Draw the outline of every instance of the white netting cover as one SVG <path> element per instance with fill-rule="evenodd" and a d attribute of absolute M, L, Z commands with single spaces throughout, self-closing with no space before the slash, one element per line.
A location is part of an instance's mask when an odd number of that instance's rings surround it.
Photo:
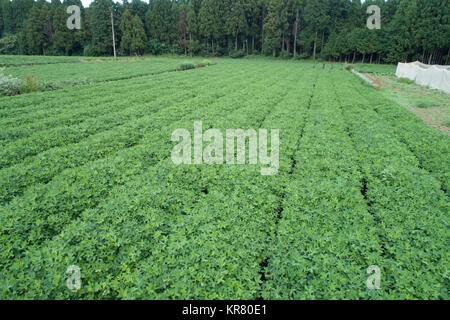
<path fill-rule="evenodd" d="M 396 76 L 400 78 L 407 78 L 416 82 L 417 84 L 425 86 L 429 86 L 432 88 L 441 90 L 450 93 L 450 66 L 427 65 L 417 61 L 412 63 L 399 63 L 396 72 Z"/>

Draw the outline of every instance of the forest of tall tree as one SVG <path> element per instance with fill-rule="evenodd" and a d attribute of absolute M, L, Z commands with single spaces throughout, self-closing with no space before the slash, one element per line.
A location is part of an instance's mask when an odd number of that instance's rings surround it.
<path fill-rule="evenodd" d="M 337 61 L 390 63 L 419 60 L 426 63 L 450 64 L 450 9 L 449 0 L 369 0 L 362 3 L 358 0 L 152 0 L 148 3 L 138 0 L 116 3 L 110 0 L 94 0 L 88 8 L 84 8 L 80 0 L 36 0 L 0 0 L 0 54 L 71 55 L 105 56 L 113 54 L 112 20 L 115 32 L 115 46 L 119 55 L 165 54 L 182 54 L 212 56 L 223 56 L 238 52 L 242 54 L 259 54 L 299 59 L 316 58 Z M 381 8 L 381 29 L 369 30 L 366 25 L 368 6 L 374 4 Z M 70 15 L 66 10 L 71 4 L 81 7 L 81 30 L 68 30 L 66 23 Z"/>

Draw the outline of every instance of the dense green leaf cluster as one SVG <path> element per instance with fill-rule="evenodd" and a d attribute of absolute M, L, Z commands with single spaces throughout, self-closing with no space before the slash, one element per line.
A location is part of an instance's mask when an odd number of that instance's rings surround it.
<path fill-rule="evenodd" d="M 386 100 L 376 91 L 364 86 L 344 69 L 306 63 L 252 59 L 246 61 L 225 59 L 215 67 L 154 75 L 0 99 L 1 150 L 0 187 L 0 297 L 8 299 L 137 299 L 351 299 L 448 298 L 448 137 L 433 131 L 402 108 Z M 170 158 L 173 145 L 171 133 L 183 127 L 192 133 L 194 121 L 203 122 L 203 129 L 280 129 L 280 167 L 277 176 L 261 176 L 259 165 L 174 165 Z M 67 269 L 71 264 L 81 267 L 82 289 L 73 292 L 66 287 Z M 371 290 L 366 287 L 367 267 L 377 265 L 381 270 L 381 290 Z"/>

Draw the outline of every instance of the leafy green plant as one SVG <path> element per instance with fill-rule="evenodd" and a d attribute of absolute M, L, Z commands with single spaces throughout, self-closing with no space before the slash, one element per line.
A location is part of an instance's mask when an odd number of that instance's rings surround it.
<path fill-rule="evenodd" d="M 420 108 L 424 108 L 422 109 L 429 108 L 439 105 L 437 103 L 431 100 L 421 100 L 414 103 L 415 107 Z"/>
<path fill-rule="evenodd" d="M 237 59 L 242 58 L 246 56 L 246 54 L 243 50 L 239 50 L 235 51 L 234 50 L 230 52 L 230 57 L 234 59 Z"/>
<path fill-rule="evenodd" d="M 289 52 L 284 50 L 282 51 L 281 52 L 279 56 L 281 59 L 286 60 L 292 59 L 292 54 Z"/>
<path fill-rule="evenodd" d="M 184 62 L 180 64 L 178 68 L 178 71 L 184 71 L 194 69 L 196 68 L 196 65 L 194 63 L 188 62 Z"/>
<path fill-rule="evenodd" d="M 406 78 L 400 78 L 399 77 L 398 82 L 406 84 L 413 84 L 415 83 L 414 80 L 413 80 Z"/>
<path fill-rule="evenodd" d="M 0 70 L 0 96 L 12 96 L 18 94 L 20 91 L 21 82 L 20 79 L 5 75 L 4 72 L 6 68 L 3 66 Z"/>
<path fill-rule="evenodd" d="M 343 68 L 348 71 L 352 71 L 354 69 L 355 65 L 351 64 L 346 64 L 348 63 L 344 64 Z"/>
<path fill-rule="evenodd" d="M 284 63 L 276 59 L 264 60 L 254 58 L 245 63 L 226 59 L 217 67 L 191 73 L 167 72 L 133 78 L 146 63 L 137 61 L 114 70 L 125 80 L 102 82 L 102 61 L 89 66 L 99 74 L 92 85 L 71 87 L 63 86 L 59 91 L 0 98 L 0 275 L 0 298 L 9 299 L 408 299 L 447 299 L 448 295 L 445 275 L 447 271 L 449 151 L 448 137 L 429 128 L 408 111 L 366 88 L 353 76 L 339 68 L 331 69 L 309 63 Z M 181 128 L 192 131 L 194 120 L 203 119 L 204 129 L 216 128 L 223 132 L 230 128 L 280 128 L 280 166 L 278 176 L 261 177 L 259 165 L 174 165 L 170 159 L 174 144 L 170 138 L 174 130 Z M 378 265 L 383 273 L 381 290 L 370 290 L 366 287 L 367 267 Z M 81 267 L 82 288 L 73 292 L 66 288 L 68 265 Z M 52 81 L 49 66 L 38 66 L 51 82 L 66 81 L 58 73 Z M 175 70 L 173 60 L 163 62 L 152 70 Z M 81 63 L 75 74 L 80 75 L 86 70 Z"/>

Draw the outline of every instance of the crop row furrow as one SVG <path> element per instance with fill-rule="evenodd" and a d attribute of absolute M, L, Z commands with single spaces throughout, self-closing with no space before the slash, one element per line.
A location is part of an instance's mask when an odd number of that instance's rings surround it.
<path fill-rule="evenodd" d="M 417 157 L 421 167 L 429 171 L 434 177 L 440 181 L 443 190 L 449 197 L 450 187 L 450 146 L 448 137 L 432 128 L 425 125 L 421 119 L 397 104 L 390 101 L 380 95 L 375 91 L 364 91 L 358 90 L 359 96 L 359 101 L 372 110 L 376 112 L 377 116 L 385 121 L 391 128 L 391 132 L 398 137 L 400 141 L 407 145 L 409 150 Z"/>
<path fill-rule="evenodd" d="M 328 82 L 325 78 L 316 85 L 316 90 L 322 94 L 313 96 L 309 118 L 295 156 L 296 163 L 292 173 L 293 178 L 289 181 L 283 205 L 283 217 L 278 224 L 276 237 L 272 244 L 273 249 L 266 270 L 266 279 L 262 289 L 263 297 L 270 299 L 315 299 L 356 298 L 369 297 L 370 293 L 365 286 L 366 268 L 379 261 L 380 249 L 372 217 L 367 211 L 366 205 L 360 192 L 360 174 L 358 170 L 357 155 L 345 131 L 345 123 L 339 109 L 339 105 L 334 101 L 332 93 L 326 90 Z"/>
<path fill-rule="evenodd" d="M 183 174 L 178 175 L 176 171 L 180 169 L 172 168 L 169 175 L 155 174 L 155 170 L 160 171 L 162 166 L 173 166 L 169 161 L 162 161 L 157 165 L 148 169 L 150 174 L 145 173 L 144 175 L 136 176 L 137 181 L 131 181 L 127 187 L 123 187 L 117 186 L 115 192 L 110 195 L 107 201 L 102 202 L 105 204 L 91 210 L 95 210 L 95 214 L 86 209 L 83 213 L 81 221 L 78 222 L 74 221 L 72 229 L 67 228 L 67 232 L 61 233 L 60 237 L 54 239 L 53 244 L 61 245 L 61 237 L 64 238 L 68 233 L 72 234 L 72 230 L 74 228 L 79 231 L 77 225 L 81 224 L 85 227 L 92 225 L 86 221 L 98 220 L 95 225 L 97 226 L 101 219 L 121 219 L 123 215 L 117 213 L 111 216 L 108 208 L 111 202 L 116 203 L 116 197 L 120 197 L 124 193 L 133 193 L 148 204 L 141 208 L 139 203 L 135 202 L 135 198 L 130 195 L 126 197 L 128 205 L 121 206 L 116 208 L 125 213 L 138 207 L 149 213 L 158 213 L 165 221 L 163 226 L 172 228 L 168 219 L 172 216 L 170 212 L 180 213 L 180 211 L 189 211 L 191 205 L 188 201 L 183 201 L 185 195 L 189 197 L 193 193 L 184 190 L 195 190 L 196 195 L 203 194 L 202 189 L 204 184 L 199 182 L 206 180 L 215 179 L 216 168 L 208 166 L 194 167 L 200 169 L 205 174 L 199 174 L 198 178 L 193 177 L 192 180 L 188 179 L 184 182 Z M 208 109 L 191 116 L 189 121 L 184 121 L 184 125 L 192 126 L 192 120 L 199 119 L 206 119 L 205 123 L 205 127 L 211 126 L 228 128 L 229 126 L 242 124 L 245 128 L 245 124 L 253 126 L 259 121 L 261 121 L 261 117 L 256 117 L 252 119 L 243 121 L 251 110 L 246 99 L 250 98 L 245 95 L 240 98 L 236 94 L 234 98 L 226 99 L 228 103 L 224 103 L 224 101 L 219 101 Z M 143 234 L 139 237 L 143 239 L 137 242 L 135 246 L 120 246 L 115 249 L 109 246 L 114 239 L 127 244 L 132 244 L 127 240 L 131 240 L 130 236 L 120 239 L 116 238 L 116 234 L 107 234 L 108 239 L 104 239 L 105 234 L 93 233 L 91 237 L 98 237 L 96 247 L 97 249 L 106 254 L 105 258 L 110 256 L 105 262 L 109 259 L 114 259 L 122 257 L 122 260 L 126 257 L 130 258 L 130 255 L 139 254 L 148 254 L 147 250 L 154 251 L 158 251 L 158 245 L 145 248 L 139 248 L 139 246 L 148 246 L 151 244 L 150 240 L 157 241 L 161 235 L 162 230 L 154 230 L 153 226 L 144 223 L 146 233 L 153 231 L 150 235 Z M 112 272 L 116 275 L 119 270 L 115 268 L 111 270 L 110 268 L 103 270 L 107 265 L 101 266 L 86 270 L 87 279 L 93 277 L 91 282 L 92 284 L 91 288 L 87 289 L 87 294 L 92 294 L 89 290 L 94 290 L 98 294 L 105 293 L 102 296 L 108 297 L 109 291 L 113 288 L 117 289 L 116 283 L 112 283 L 106 288 L 101 288 L 102 284 L 96 280 L 99 276 L 95 270 L 101 270 L 106 273 L 101 275 L 108 278 L 108 274 Z M 159 200 L 154 197 L 139 196 L 143 193 L 146 194 L 159 190 L 162 182 L 166 179 L 172 180 L 173 176 L 178 176 L 180 180 L 172 181 L 171 190 L 170 192 L 165 191 L 161 194 L 167 194 L 167 197 L 158 196 Z M 132 221 L 115 224 L 111 228 L 120 228 L 115 232 L 126 232 L 131 225 L 137 227 L 142 225 L 132 218 Z M 125 277 L 130 264 L 137 263 L 134 257 L 129 261 L 125 260 L 123 264 L 124 272 L 119 274 Z M 267 105 L 263 106 L 262 112 L 268 112 L 270 108 L 269 102 L 274 100 L 268 93 L 261 103 L 267 100 Z M 62 255 L 67 255 L 71 256 L 74 250 L 78 250 L 78 247 L 70 247 L 61 252 Z M 157 180 L 152 184 L 145 183 L 142 185 L 138 182 L 142 179 Z M 118 250 L 117 256 L 113 256 L 105 250 L 112 250 Z M 83 265 L 93 261 L 88 259 L 84 261 L 83 257 L 78 257 L 82 260 L 79 262 Z M 175 202 L 171 205 L 160 205 L 161 200 L 166 201 Z M 266 86 L 262 84 L 253 87 L 258 90 L 262 90 Z M 43 254 L 42 256 L 46 257 L 47 250 L 54 250 L 50 248 L 42 249 Z M 153 220 L 157 218 L 153 214 L 144 216 Z M 236 103 L 247 107 L 240 107 L 237 111 L 235 107 Z M 69 243 L 77 242 L 80 238 L 72 239 Z M 185 167 L 187 172 L 194 169 L 191 167 Z M 170 129 L 177 128 L 173 126 L 165 133 L 170 135 Z M 190 189 L 190 184 L 194 184 L 197 188 Z M 235 118 L 235 114 L 241 114 L 241 117 Z M 43 277 L 41 281 L 45 282 L 47 277 Z M 174 217 L 176 221 L 183 217 Z M 228 117 L 229 121 L 220 120 Z M 124 277 L 125 282 L 121 283 L 125 286 L 127 283 Z M 138 214 L 136 219 L 144 215 Z M 251 90 L 252 84 L 246 89 Z M 159 137 L 164 141 L 168 138 Z M 144 231 L 142 227 L 139 227 L 138 230 Z M 228 188 L 234 188 L 231 183 Z M 147 185 L 143 190 L 139 188 Z M 210 170 L 211 175 L 207 175 Z M 221 178 L 216 181 L 222 181 Z M 134 214 L 129 217 L 135 217 Z M 172 195 L 171 199 L 168 195 Z M 123 254 L 127 254 L 124 258 Z M 189 199 L 192 203 L 192 198 Z M 90 227 L 88 230 L 92 230 Z M 98 253 L 101 255 L 104 253 Z M 182 125 L 183 123 L 177 124 Z M 227 177 L 226 173 L 224 176 Z M 65 260 L 66 258 L 61 257 Z M 145 241 L 147 239 L 150 241 Z M 184 167 L 175 167 L 182 168 Z"/>
<path fill-rule="evenodd" d="M 159 90 L 173 90 L 173 81 L 177 81 L 180 86 L 188 86 L 192 81 L 192 76 L 186 73 L 177 73 L 174 77 L 146 78 L 136 80 L 119 82 L 123 86 L 100 84 L 88 86 L 85 90 L 75 90 L 71 89 L 61 90 L 57 94 L 52 92 L 39 93 L 13 97 L 11 99 L 21 100 L 24 106 L 23 108 L 18 108 L 16 100 L 11 100 L 10 104 L 14 107 L 12 110 L 5 110 L 0 120 L 0 125 L 5 126 L 12 126 L 18 124 L 28 124 L 37 123 L 52 117 L 68 113 L 73 114 L 74 118 L 79 113 L 86 112 L 87 108 L 94 108 L 100 105 L 108 105 L 123 101 L 138 101 L 150 94 L 153 94 Z M 45 100 L 41 102 L 36 102 L 38 95 L 42 95 Z M 129 95 L 131 90 L 134 95 Z M 75 91 L 78 95 L 72 95 Z M 99 92 L 103 94 L 95 94 Z"/>
<path fill-rule="evenodd" d="M 139 145 L 116 155 L 111 161 L 107 159 L 96 161 L 88 166 L 74 170 L 67 170 L 53 180 L 51 184 L 33 187 L 26 192 L 23 197 L 14 199 L 3 211 L 1 218 L 5 219 L 2 235 L 5 239 L 14 238 L 10 232 L 24 236 L 26 241 L 20 242 L 6 243 L 2 255 L 9 256 L 18 254 L 31 244 L 37 246 L 41 241 L 50 237 L 56 232 L 68 221 L 75 218 L 84 209 L 95 207 L 99 201 L 106 196 L 114 185 L 125 183 L 159 160 L 166 158 L 170 155 L 170 140 L 171 132 L 183 124 L 187 126 L 187 119 L 195 119 L 209 113 L 217 113 L 218 117 L 226 115 L 233 109 L 233 105 L 227 105 L 209 110 L 206 99 L 203 106 L 188 110 L 192 104 L 187 104 L 185 113 L 177 106 L 160 115 L 159 119 L 155 119 L 155 129 L 148 134 Z M 236 96 L 249 97 L 244 87 L 223 99 L 230 100 Z M 174 117 L 178 117 L 177 122 L 170 124 Z M 256 80 L 248 89 L 259 84 Z M 215 94 L 212 94 L 210 105 L 214 100 Z M 214 103 L 224 103 L 219 100 Z M 15 228 L 19 223 L 21 228 Z M 236 89 L 240 85 L 236 83 Z M 178 121 L 184 117 L 184 121 Z"/>
<path fill-rule="evenodd" d="M 154 114 L 146 115 L 134 121 L 130 121 L 125 124 L 89 137 L 79 143 L 51 149 L 41 153 L 34 157 L 30 157 L 26 159 L 20 164 L 6 168 L 0 171 L 0 202 L 9 201 L 12 197 L 18 195 L 26 187 L 32 186 L 37 183 L 46 183 L 58 173 L 67 168 L 75 168 L 83 165 L 91 161 L 102 158 L 125 147 L 129 147 L 137 143 L 154 125 L 154 118 L 167 111 L 163 108 Z M 220 87 L 222 82 L 217 80 L 210 81 L 206 82 L 211 90 L 217 81 L 217 88 L 212 98 L 206 101 L 213 101 L 225 95 L 229 87 Z M 193 96 L 192 101 L 196 101 L 203 96 L 199 95 L 204 91 L 204 84 L 201 82 L 188 92 Z M 181 95 L 179 101 L 183 101 L 184 105 L 191 100 L 185 100 L 186 96 Z M 178 101 L 172 95 L 169 102 L 170 106 Z M 145 111 L 145 106 L 140 106 L 138 110 Z"/>
<path fill-rule="evenodd" d="M 68 126 L 55 128 L 38 132 L 29 137 L 17 140 L 5 146 L 0 153 L 0 169 L 18 162 L 29 156 L 37 154 L 51 148 L 65 144 L 75 143 L 91 135 L 114 126 L 117 126 L 142 116 L 149 112 L 153 112 L 169 105 L 175 101 L 182 101 L 188 97 L 194 95 L 191 91 L 191 85 L 188 85 L 186 89 L 168 96 L 164 96 L 159 100 L 151 105 L 151 110 L 146 110 L 145 108 L 135 104 L 131 106 L 126 102 L 119 102 L 129 106 L 125 108 L 116 113 L 108 114 L 101 117 L 90 118 L 76 126 Z M 141 103 L 147 103 L 146 100 Z M 115 101 L 113 104 L 118 105 Z"/>
<path fill-rule="evenodd" d="M 397 299 L 444 298 L 448 296 L 446 284 L 448 263 L 448 217 L 449 207 L 447 198 L 441 189 L 440 183 L 428 172 L 421 168 L 416 158 L 403 143 L 399 143 L 388 124 L 363 106 L 344 107 L 344 114 L 347 119 L 352 139 L 361 158 L 363 173 L 367 180 L 367 199 L 371 204 L 371 210 L 378 221 L 378 234 L 384 245 L 383 266 L 385 280 L 390 284 L 386 293 L 389 297 Z M 353 87 L 341 86 L 340 99 L 344 100 Z"/>

